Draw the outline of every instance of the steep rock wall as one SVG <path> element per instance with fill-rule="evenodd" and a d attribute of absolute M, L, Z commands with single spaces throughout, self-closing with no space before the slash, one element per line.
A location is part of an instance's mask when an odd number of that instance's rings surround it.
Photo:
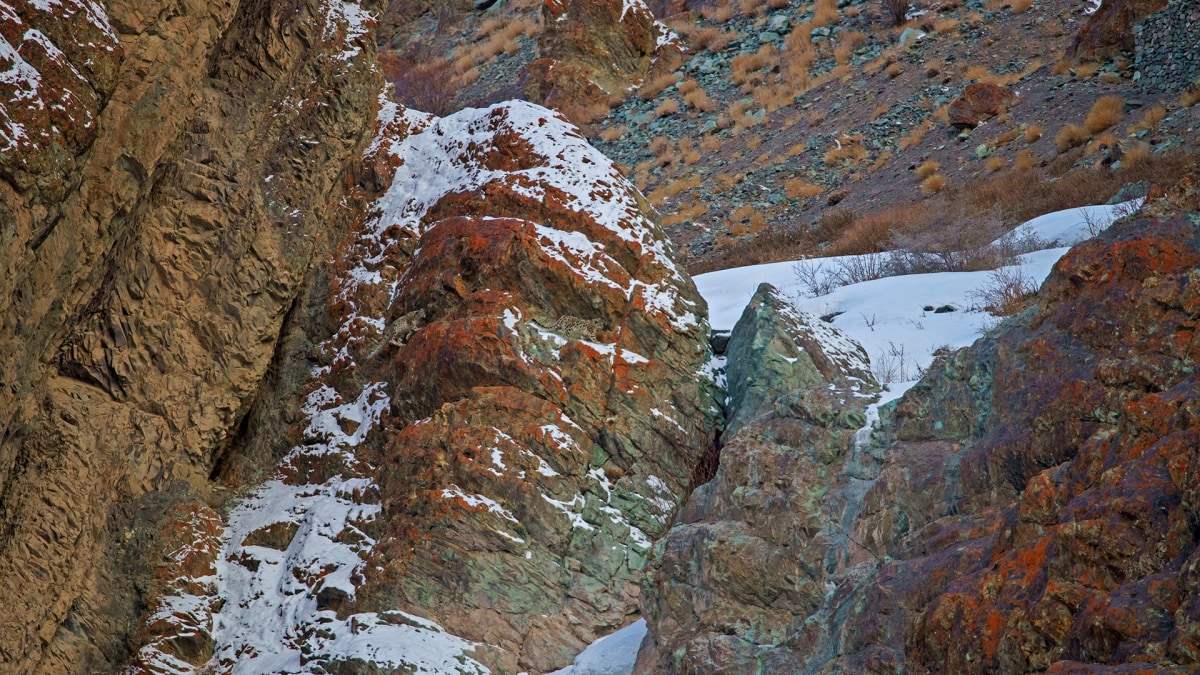
<path fill-rule="evenodd" d="M 178 504 L 203 511 L 211 494 L 209 476 L 251 405 L 274 354 L 280 330 L 317 254 L 326 250 L 341 218 L 337 208 L 344 179 L 369 138 L 380 82 L 372 69 L 361 9 L 341 2 L 106 2 L 72 1 L 0 3 L 3 65 L 3 111 L 0 122 L 0 350 L 0 581 L 15 609 L 0 618 L 0 669 L 9 672 L 108 672 L 127 660 L 140 611 L 155 593 L 149 564 L 161 557 Z"/>

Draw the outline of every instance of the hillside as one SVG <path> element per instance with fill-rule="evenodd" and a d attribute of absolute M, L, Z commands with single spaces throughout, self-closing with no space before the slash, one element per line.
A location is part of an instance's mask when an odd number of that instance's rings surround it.
<path fill-rule="evenodd" d="M 242 674 L 261 673 L 598 673 L 1193 672 L 1200 660 L 1197 378 L 1200 270 L 1200 66 L 1191 42 L 1200 16 L 1183 0 L 953 2 L 533 0 L 455 2 L 0 0 L 0 583 L 12 601 L 0 622 L 0 673 Z"/>

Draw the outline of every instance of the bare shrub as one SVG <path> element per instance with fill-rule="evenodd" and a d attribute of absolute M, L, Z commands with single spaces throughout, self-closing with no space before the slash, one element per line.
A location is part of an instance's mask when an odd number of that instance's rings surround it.
<path fill-rule="evenodd" d="M 916 167 L 915 173 L 918 180 L 924 180 L 937 173 L 940 168 L 940 163 L 933 160 L 926 160 Z"/>
<path fill-rule="evenodd" d="M 906 382 L 919 379 L 923 374 L 916 361 L 907 355 L 904 344 L 897 345 L 889 340 L 889 348 L 871 359 L 871 370 L 877 382 L 885 385 L 900 382 Z"/>
<path fill-rule="evenodd" d="M 379 55 L 379 61 L 386 79 L 393 84 L 396 100 L 408 107 L 441 116 L 454 112 L 459 76 L 454 64 L 448 58 L 430 55 L 425 48 L 415 44 L 402 52 L 384 52 Z"/>
<path fill-rule="evenodd" d="M 1009 316 L 1023 311 L 1030 306 L 1037 292 L 1037 286 L 1033 279 L 1027 275 L 1021 266 L 1007 266 L 992 271 L 986 284 L 978 289 L 972 290 L 968 294 L 979 307 L 997 316 Z"/>
<path fill-rule="evenodd" d="M 1044 132 L 1044 127 L 1039 124 L 1032 124 L 1026 127 L 1024 135 L 1026 142 L 1031 143 L 1035 142 L 1041 138 Z"/>

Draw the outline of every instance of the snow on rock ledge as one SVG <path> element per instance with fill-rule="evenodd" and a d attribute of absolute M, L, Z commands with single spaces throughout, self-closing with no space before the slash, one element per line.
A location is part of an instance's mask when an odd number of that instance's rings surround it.
<path fill-rule="evenodd" d="M 270 478 L 229 514 L 219 555 L 204 583 L 179 583 L 180 594 L 164 602 L 212 614 L 217 673 L 317 672 L 374 666 L 426 673 L 545 672 L 562 667 L 594 639 L 630 622 L 637 611 L 637 585 L 649 548 L 668 526 L 714 433 L 716 405 L 712 383 L 694 376 L 709 358 L 704 304 L 691 282 L 675 264 L 651 209 L 611 163 L 555 112 L 515 101 L 440 119 L 384 103 L 366 162 L 380 176 L 394 176 L 334 260 L 328 312 L 338 331 L 322 344 L 296 445 Z M 166 637 L 143 651 L 163 672 L 189 672 Z"/>

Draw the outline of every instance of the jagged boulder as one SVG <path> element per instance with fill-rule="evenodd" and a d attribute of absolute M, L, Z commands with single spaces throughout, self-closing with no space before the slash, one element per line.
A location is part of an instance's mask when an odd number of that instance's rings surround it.
<path fill-rule="evenodd" d="M 1166 8 L 1169 0 L 1104 0 L 1076 35 L 1068 51 L 1073 58 L 1089 60 L 1100 60 L 1119 51 L 1133 53 L 1135 46 L 1134 27 L 1142 18 Z"/>
<path fill-rule="evenodd" d="M 320 347 L 296 443 L 272 477 L 231 513 L 215 583 L 163 599 L 162 606 L 203 607 L 213 617 L 214 669 L 242 667 L 267 671 L 284 662 L 329 672 L 408 668 L 437 672 L 546 672 L 564 666 L 589 643 L 636 618 L 639 579 L 652 542 L 664 533 L 688 489 L 697 463 L 712 443 L 720 410 L 713 381 L 702 374 L 709 355 L 703 299 L 675 263 L 652 210 L 611 164 L 557 113 L 528 102 L 514 102 L 440 118 L 387 106 L 365 163 L 392 180 L 361 225 L 341 246 L 330 279 L 328 312 L 337 329 Z M 160 634 L 147 652 L 179 640 Z"/>
<path fill-rule="evenodd" d="M 760 286 L 734 329 L 728 346 L 729 428 L 716 477 L 693 492 L 677 522 L 655 548 L 643 590 L 643 609 L 650 631 L 639 656 L 637 672 L 734 672 L 760 664 L 771 648 L 793 637 L 795 628 L 822 605 L 832 579 L 833 563 L 848 544 L 842 523 L 853 500 L 835 494 L 847 467 L 878 461 L 860 456 L 852 447 L 856 431 L 865 425 L 863 410 L 876 391 L 865 352 L 834 327 L 795 310 L 772 286 Z M 790 658 L 771 662 L 768 672 L 789 672 L 801 660 Z"/>
<path fill-rule="evenodd" d="M 1013 99 L 1014 94 L 1006 88 L 991 83 L 975 83 L 966 86 L 960 96 L 951 103 L 948 110 L 948 118 L 951 125 L 957 128 L 973 128 L 1000 113 L 1004 106 Z"/>

